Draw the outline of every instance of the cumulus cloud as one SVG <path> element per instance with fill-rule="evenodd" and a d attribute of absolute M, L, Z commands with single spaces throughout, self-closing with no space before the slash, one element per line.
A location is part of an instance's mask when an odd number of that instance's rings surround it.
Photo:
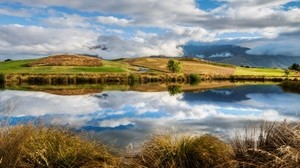
<path fill-rule="evenodd" d="M 111 1 L 101 2 L 97 0 L 90 0 L 87 2 L 79 0 L 67 1 L 52 1 L 42 0 L 38 1 L 26 0 L 1 0 L 0 2 L 15 2 L 23 4 L 29 6 L 42 7 L 57 6 L 61 6 L 78 9 L 83 11 L 112 13 L 123 14 L 130 17 L 134 19 L 134 24 L 156 26 L 164 26 L 170 24 L 180 24 L 181 21 L 193 19 L 194 20 L 201 20 L 201 16 L 205 15 L 205 12 L 197 8 L 195 0 L 170 0 L 166 1 L 154 0 L 145 1 L 135 0 L 127 0 Z M 105 21 L 114 19 L 115 18 L 101 18 L 100 21 L 104 19 Z M 122 22 L 126 22 L 124 19 Z M 144 8 L 147 7 L 147 10 Z"/>
<path fill-rule="evenodd" d="M 124 26 L 127 25 L 131 22 L 132 22 L 132 20 L 122 19 L 117 18 L 112 16 L 98 16 L 97 19 L 98 22 L 104 24 L 112 24 Z"/>
<path fill-rule="evenodd" d="M 162 35 L 154 33 L 146 33 L 141 31 L 137 31 L 134 36 L 130 39 L 124 39 L 118 36 L 113 35 L 109 36 L 104 36 L 102 35 L 98 37 L 98 45 L 106 46 L 108 50 L 100 50 L 99 53 L 100 56 L 106 58 L 131 57 L 136 57 L 156 55 L 176 56 L 180 56 L 183 54 L 182 49 L 178 46 L 186 43 L 191 40 L 202 41 L 213 41 L 215 36 L 204 29 L 197 27 L 174 27 Z"/>
<path fill-rule="evenodd" d="M 58 28 L 47 28 L 35 26 L 9 25 L 0 26 L 0 56 L 3 57 L 11 55 L 13 56 L 24 55 L 22 56 L 31 55 L 44 55 L 56 53 L 66 53 L 70 52 L 75 53 L 81 53 L 90 52 L 85 45 L 89 45 L 94 43 L 97 39 L 98 34 L 92 31 L 84 30 L 86 29 L 66 28 L 62 29 Z"/>
<path fill-rule="evenodd" d="M 0 7 L 0 15 L 16 16 L 19 17 L 27 17 L 31 16 L 31 12 L 28 10 L 23 8 L 19 9 L 15 10 L 17 9 L 5 8 L 1 6 Z"/>
<path fill-rule="evenodd" d="M 37 9 L 58 10 L 50 7 L 63 7 L 74 10 L 74 14 L 60 14 L 54 16 L 50 15 L 40 18 L 42 24 L 36 24 L 40 26 L 27 26 L 27 30 L 33 27 L 45 26 L 40 28 L 45 29 L 45 33 L 52 33 L 52 36 L 57 39 L 60 47 L 54 47 L 53 43 L 48 41 L 43 41 L 39 46 L 28 45 L 18 46 L 18 41 L 15 45 L 15 52 L 6 50 L 2 47 L 12 45 L 5 40 L 0 42 L 0 53 L 8 52 L 8 55 L 19 54 L 44 54 L 52 52 L 60 52 L 66 50 L 70 52 L 83 52 L 78 43 L 82 41 L 81 46 L 93 46 L 106 44 L 109 50 L 105 51 L 98 51 L 99 55 L 105 58 L 130 57 L 135 56 L 161 55 L 178 56 L 182 55 L 182 51 L 178 46 L 183 45 L 190 41 L 207 42 L 218 41 L 223 34 L 233 34 L 231 39 L 243 38 L 235 34 L 249 33 L 256 34 L 263 45 L 251 51 L 254 53 L 260 53 L 261 48 L 271 48 L 264 42 L 268 39 L 275 39 L 284 42 L 281 38 L 284 33 L 299 31 L 300 23 L 300 11 L 299 6 L 289 7 L 284 7 L 287 3 L 297 1 L 293 0 L 265 0 L 261 1 L 257 0 L 218 0 L 221 4 L 217 7 L 207 11 L 199 8 L 204 1 L 199 2 L 192 0 L 171 0 L 167 1 L 151 0 L 147 1 L 133 0 L 127 0 L 100 2 L 97 0 L 91 0 L 87 3 L 79 0 L 67 1 L 54 1 L 42 0 L 38 1 L 28 0 L 0 0 L 0 2 L 11 3 L 16 3 L 25 8 L 20 10 L 10 9 L 1 9 L 0 14 L 11 15 L 16 11 L 16 15 L 26 15 L 26 9 Z M 289 54 L 297 52 L 296 48 L 292 47 L 281 50 L 272 50 L 275 54 L 289 53 Z M 58 36 L 64 34 L 70 37 L 74 34 L 74 39 L 68 40 Z M 31 18 L 40 14 L 41 10 L 31 16 Z M 35 37 L 30 37 L 27 41 L 31 40 L 35 41 Z M 42 36 L 37 30 L 37 38 Z M 290 40 L 285 38 L 287 46 Z M 97 52 L 93 51 L 84 50 L 84 52 Z M 81 31 L 83 37 L 79 37 L 80 33 Z M 272 46 L 281 46 L 281 44 L 277 44 Z M 13 29 L 11 25 L 5 25 Z M 12 34 L 10 38 L 16 38 Z M 152 30 L 154 28 L 160 31 Z"/>
<path fill-rule="evenodd" d="M 63 14 L 63 16 L 50 17 L 43 19 L 43 23 L 51 27 L 60 27 L 65 28 L 63 27 L 72 28 L 78 28 L 76 27 L 87 28 L 91 26 L 91 25 L 87 20 L 86 18 L 79 16 L 81 15 L 74 14 L 70 15 L 66 14 Z"/>
<path fill-rule="evenodd" d="M 245 41 L 244 42 L 240 41 L 240 45 L 241 44 L 245 46 L 249 46 L 251 49 L 247 51 L 247 53 L 257 55 L 277 55 L 296 56 L 300 56 L 300 49 L 298 45 L 300 37 L 300 31 L 295 31 L 297 32 L 281 34 L 277 37 L 272 39 L 256 39 Z"/>

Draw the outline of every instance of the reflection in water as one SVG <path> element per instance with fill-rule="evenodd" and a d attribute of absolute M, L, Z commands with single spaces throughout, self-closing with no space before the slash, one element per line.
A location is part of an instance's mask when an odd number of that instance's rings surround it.
<path fill-rule="evenodd" d="M 168 91 L 171 96 L 172 96 L 182 93 L 182 90 L 180 85 L 172 85 L 168 86 Z"/>
<path fill-rule="evenodd" d="M 11 91 L 4 91 L 0 96 L 0 107 L 4 107 L 7 101 L 14 99 L 19 102 L 10 115 L 11 117 L 10 124 L 14 124 L 36 120 L 42 120 L 47 124 L 61 125 L 71 127 L 80 130 L 92 131 L 108 142 L 115 142 L 115 145 L 124 146 L 131 142 L 136 143 L 140 142 L 146 135 L 166 129 L 174 129 L 180 132 L 201 133 L 207 132 L 217 134 L 221 136 L 230 135 L 233 130 L 241 128 L 250 121 L 259 121 L 262 119 L 273 121 L 279 121 L 285 119 L 292 121 L 298 120 L 300 94 L 284 93 L 279 86 L 241 86 L 232 88 L 219 89 L 197 92 L 184 92 L 172 96 L 167 92 L 143 92 L 129 91 L 125 92 L 117 91 L 109 91 L 95 94 L 75 96 L 62 96 L 39 92 Z M 2 113 L 2 118 L 6 115 Z"/>

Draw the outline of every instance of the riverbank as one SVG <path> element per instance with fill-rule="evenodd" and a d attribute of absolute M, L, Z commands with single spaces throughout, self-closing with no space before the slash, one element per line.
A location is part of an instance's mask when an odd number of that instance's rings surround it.
<path fill-rule="evenodd" d="M 102 143 L 89 140 L 86 136 L 75 134 L 67 130 L 60 128 L 49 128 L 42 126 L 22 125 L 11 127 L 2 127 L 0 131 L 0 155 L 1 159 L 0 164 L 1 167 L 78 167 L 86 166 L 91 167 L 165 167 L 171 168 L 179 167 L 183 168 L 194 167 L 291 167 L 299 167 L 299 134 L 300 123 L 265 123 L 247 128 L 244 132 L 235 137 L 233 137 L 228 141 L 223 141 L 215 136 L 206 134 L 200 135 L 180 135 L 170 132 L 150 136 L 137 150 L 133 150 L 129 145 L 127 149 L 116 150 Z"/>
<path fill-rule="evenodd" d="M 22 84 L 47 85 L 56 85 L 89 84 L 107 84 L 111 83 L 118 84 L 131 84 L 138 83 L 142 84 L 149 83 L 194 83 L 196 84 L 201 81 L 223 80 L 234 81 L 259 81 L 263 82 L 266 81 L 281 82 L 285 80 L 300 80 L 300 78 L 296 77 L 292 77 L 286 78 L 287 77 L 266 76 L 242 75 L 244 76 L 234 75 L 227 76 L 219 75 L 210 75 L 175 73 L 92 73 L 70 74 L 41 74 L 16 73 L 12 74 L 0 74 L 0 83 L 4 83 L 6 85 L 11 85 L 16 84 L 20 85 Z"/>

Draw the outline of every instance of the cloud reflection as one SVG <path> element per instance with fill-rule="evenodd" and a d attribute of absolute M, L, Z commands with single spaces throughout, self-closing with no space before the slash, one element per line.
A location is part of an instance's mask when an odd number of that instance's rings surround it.
<path fill-rule="evenodd" d="M 250 121 L 259 121 L 263 119 L 271 121 L 280 121 L 284 119 L 291 121 L 298 120 L 300 94 L 285 93 L 277 86 L 242 86 L 234 88 L 212 90 L 203 92 L 192 92 L 182 93 L 172 96 L 167 92 L 137 92 L 131 91 L 125 92 L 117 91 L 113 91 L 90 95 L 76 96 L 62 96 L 39 92 L 11 91 L 5 91 L 1 94 L 0 101 L 0 107 L 4 107 L 8 100 L 15 99 L 19 102 L 11 115 L 12 120 L 16 123 L 24 118 L 24 121 L 37 120 L 43 120 L 46 124 L 62 125 L 96 132 L 109 141 L 112 139 L 122 139 L 122 142 L 118 141 L 118 145 L 125 145 L 137 137 L 145 137 L 145 135 L 158 131 L 174 128 L 179 131 L 183 131 L 195 133 L 204 132 L 216 133 L 223 136 L 234 129 L 240 128 Z"/>

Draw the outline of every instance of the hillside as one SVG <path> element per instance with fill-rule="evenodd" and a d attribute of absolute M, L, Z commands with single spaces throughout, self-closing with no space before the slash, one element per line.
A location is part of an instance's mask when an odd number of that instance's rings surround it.
<path fill-rule="evenodd" d="M 37 67 L 38 63 L 48 59 L 49 57 L 36 60 L 23 60 L 4 62 L 0 62 L 0 73 L 7 74 L 25 74 L 23 73 L 32 74 L 75 74 L 90 73 L 94 74 L 101 73 L 108 73 L 106 74 L 115 73 L 125 72 L 132 73 L 170 73 L 167 67 L 167 62 L 171 59 L 175 59 L 181 63 L 182 69 L 182 73 L 190 74 L 193 73 L 209 76 L 227 76 L 234 75 L 245 76 L 250 75 L 259 76 L 280 77 L 284 77 L 284 70 L 277 68 L 252 68 L 242 67 L 225 64 L 217 63 L 200 59 L 194 58 L 183 58 L 179 57 L 175 58 L 160 57 L 162 58 L 150 57 L 146 57 L 126 59 L 110 60 L 101 60 L 102 66 L 43 66 L 44 64 Z M 297 75 L 294 71 L 290 76 L 299 76 L 299 72 Z M 37 66 L 28 66 L 29 65 L 35 65 Z"/>
<path fill-rule="evenodd" d="M 55 56 L 51 56 L 37 60 L 27 65 L 32 66 L 100 66 L 102 65 L 102 61 L 100 58 L 87 56 L 79 55 L 53 55 Z"/>
<path fill-rule="evenodd" d="M 195 73 L 209 75 L 233 75 L 235 70 L 235 67 L 233 66 L 218 64 L 213 63 L 208 61 L 205 61 L 197 59 L 173 58 L 181 62 L 182 69 L 182 73 Z M 140 58 L 128 59 L 123 62 L 125 62 L 135 66 L 143 67 L 163 72 L 170 72 L 167 68 L 167 63 L 169 59 L 170 58 L 159 58 L 143 57 L 145 58 Z"/>

